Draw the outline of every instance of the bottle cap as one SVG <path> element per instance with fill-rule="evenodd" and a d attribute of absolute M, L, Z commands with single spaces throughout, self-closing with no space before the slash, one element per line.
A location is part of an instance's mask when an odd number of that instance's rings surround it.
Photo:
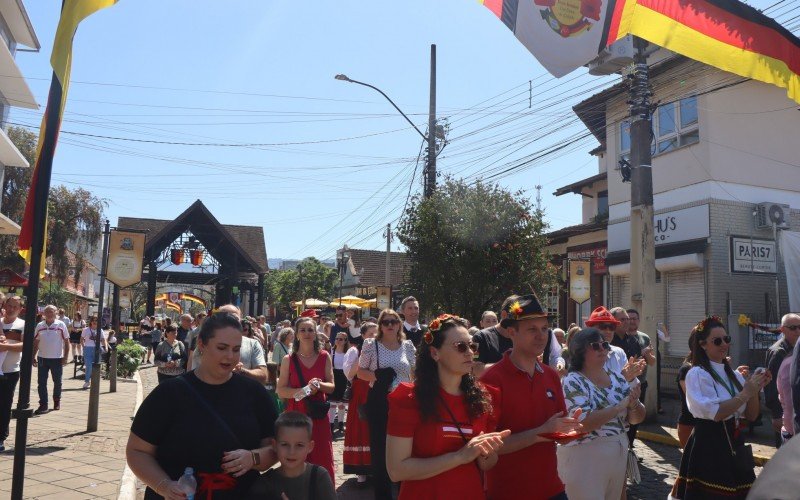
<path fill-rule="evenodd" d="M 193 475 L 194 471 L 192 467 L 186 467 L 184 473 L 186 475 Z"/>

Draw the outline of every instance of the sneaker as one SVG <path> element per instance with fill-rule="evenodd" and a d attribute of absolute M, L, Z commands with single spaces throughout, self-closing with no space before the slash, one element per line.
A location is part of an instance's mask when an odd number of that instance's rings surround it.
<path fill-rule="evenodd" d="M 90 387 L 90 383 L 88 380 L 87 383 L 86 381 L 82 387 L 84 389 L 89 389 Z"/>
<path fill-rule="evenodd" d="M 43 405 L 41 405 L 34 411 L 34 415 L 40 415 L 45 414 L 49 412 L 48 407 Z"/>

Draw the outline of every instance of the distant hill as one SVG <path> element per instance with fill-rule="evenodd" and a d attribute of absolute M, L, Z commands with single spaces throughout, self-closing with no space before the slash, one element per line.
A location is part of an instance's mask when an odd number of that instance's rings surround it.
<path fill-rule="evenodd" d="M 270 258 L 268 260 L 269 269 L 272 270 L 289 269 L 293 269 L 300 261 L 296 259 Z M 336 267 L 336 259 L 327 259 L 327 260 L 320 261 L 325 265 L 332 268 Z"/>

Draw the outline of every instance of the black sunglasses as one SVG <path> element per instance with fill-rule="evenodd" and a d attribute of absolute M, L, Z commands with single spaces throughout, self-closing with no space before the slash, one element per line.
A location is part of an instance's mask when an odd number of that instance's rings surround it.
<path fill-rule="evenodd" d="M 717 337 L 711 340 L 711 344 L 712 343 L 716 346 L 721 346 L 723 342 L 726 344 L 730 344 L 732 339 L 731 340 L 731 336 L 727 335 L 722 337 Z"/>
<path fill-rule="evenodd" d="M 401 323 L 396 319 L 383 319 L 385 320 L 381 320 L 381 325 L 385 326 L 389 326 Z"/>
<path fill-rule="evenodd" d="M 451 344 L 456 348 L 457 352 L 462 354 L 467 352 L 468 349 L 474 353 L 478 352 L 479 345 L 475 342 L 458 341 Z"/>
<path fill-rule="evenodd" d="M 616 329 L 616 325 L 611 323 L 603 323 L 597 325 L 596 328 L 602 330 L 614 330 Z"/>
<path fill-rule="evenodd" d="M 610 350 L 610 346 L 609 342 L 605 341 L 601 341 L 603 342 L 593 342 L 589 343 L 589 346 L 595 351 L 607 350 L 606 351 Z"/>

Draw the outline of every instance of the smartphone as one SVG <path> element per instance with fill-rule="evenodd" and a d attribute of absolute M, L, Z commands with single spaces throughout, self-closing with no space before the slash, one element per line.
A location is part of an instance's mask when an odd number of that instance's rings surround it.
<path fill-rule="evenodd" d="M 763 367 L 759 367 L 755 369 L 753 373 L 756 374 L 762 374 L 766 372 L 766 369 Z"/>

